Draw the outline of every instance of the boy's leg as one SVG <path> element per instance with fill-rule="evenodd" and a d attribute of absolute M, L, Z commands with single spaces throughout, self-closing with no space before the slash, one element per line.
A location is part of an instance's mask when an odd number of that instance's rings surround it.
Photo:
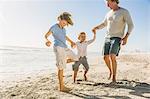
<path fill-rule="evenodd" d="M 79 61 L 79 59 L 77 55 L 71 50 L 68 48 L 66 48 L 65 52 L 66 50 L 66 58 L 70 59 L 68 61 L 68 63 L 71 62 Z"/>
<path fill-rule="evenodd" d="M 81 64 L 80 61 L 81 60 L 77 61 L 72 65 L 72 68 L 74 72 L 73 76 L 74 84 L 76 81 L 77 74 L 80 64 Z"/>
<path fill-rule="evenodd" d="M 54 47 L 54 51 L 56 56 L 56 65 L 58 68 L 58 77 L 59 83 L 60 91 L 66 92 L 70 91 L 70 89 L 65 87 L 64 84 L 63 75 L 63 71 L 66 66 L 66 58 L 65 49 L 61 47 Z"/>
<path fill-rule="evenodd" d="M 63 90 L 64 88 L 63 73 L 63 70 L 58 70 L 58 73 L 59 85 L 60 90 Z"/>
<path fill-rule="evenodd" d="M 76 82 L 77 72 L 79 71 L 74 71 L 74 77 L 73 75 L 74 83 Z"/>
<path fill-rule="evenodd" d="M 67 59 L 67 63 L 76 62 L 72 59 Z"/>
<path fill-rule="evenodd" d="M 84 57 L 82 59 L 82 65 L 83 65 L 85 69 L 84 74 L 84 78 L 86 82 L 87 80 L 87 76 L 86 75 L 89 69 L 89 65 L 87 61 L 87 59 L 88 58 Z"/>
<path fill-rule="evenodd" d="M 87 76 L 86 75 L 88 71 L 86 70 L 85 69 L 84 76 L 85 81 L 87 81 Z"/>
<path fill-rule="evenodd" d="M 71 89 L 64 86 L 63 75 L 63 70 L 58 70 L 58 77 L 59 81 L 60 91 L 65 92 L 69 92 Z"/>

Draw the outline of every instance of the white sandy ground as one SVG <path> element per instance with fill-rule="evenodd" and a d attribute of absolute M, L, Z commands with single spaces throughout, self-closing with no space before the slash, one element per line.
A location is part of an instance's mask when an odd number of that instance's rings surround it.
<path fill-rule="evenodd" d="M 25 77 L 20 80 L 14 81 L 1 81 L 0 84 L 0 99 L 150 99 L 150 54 L 123 54 L 125 55 L 121 55 L 118 59 L 117 84 L 113 85 L 110 84 L 111 81 L 107 79 L 108 75 L 108 70 L 103 61 L 98 64 L 100 65 L 96 65 L 90 66 L 90 69 L 88 73 L 88 80 L 87 82 L 83 81 L 83 72 L 82 65 L 78 74 L 78 83 L 74 84 L 72 78 L 72 71 L 70 70 L 66 70 L 64 75 L 65 80 L 65 84 L 73 90 L 69 93 L 59 92 L 57 85 L 58 86 L 57 72 L 55 73 L 50 73 L 49 70 L 44 70 L 36 74 L 32 74 Z M 71 67 L 71 64 L 67 65 Z"/>

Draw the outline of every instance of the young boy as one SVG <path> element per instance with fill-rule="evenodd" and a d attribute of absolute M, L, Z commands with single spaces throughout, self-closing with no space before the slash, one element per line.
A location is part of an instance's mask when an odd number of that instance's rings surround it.
<path fill-rule="evenodd" d="M 93 42 L 96 38 L 96 34 L 97 33 L 93 32 L 94 34 L 93 39 L 88 41 L 86 41 L 86 33 L 85 32 L 81 32 L 79 35 L 78 39 L 80 40 L 77 42 L 76 43 L 78 54 L 79 61 L 75 61 L 75 63 L 71 66 L 73 67 L 74 75 L 73 80 L 74 78 L 74 84 L 76 81 L 77 74 L 80 64 L 82 64 L 83 65 L 85 69 L 84 76 L 85 81 L 87 81 L 87 76 L 86 75 L 89 69 L 89 65 L 87 61 L 87 56 L 86 58 L 87 54 L 87 46 Z"/>
<path fill-rule="evenodd" d="M 66 31 L 64 27 L 70 25 L 68 24 L 73 25 L 73 23 L 71 19 L 71 14 L 70 14 L 66 12 L 62 13 L 58 18 L 58 20 L 59 22 L 51 27 L 49 31 L 47 32 L 45 36 L 46 40 L 46 44 L 48 47 L 52 44 L 51 43 L 48 39 L 48 36 L 52 34 L 52 35 L 54 38 L 54 50 L 56 57 L 56 65 L 58 68 L 58 76 L 60 88 L 60 91 L 65 92 L 71 91 L 69 90 L 71 89 L 64 86 L 63 75 L 63 70 L 65 69 L 66 65 L 66 58 L 68 57 L 77 61 L 78 61 L 78 57 L 69 49 L 68 49 L 66 44 L 66 40 L 69 41 L 72 47 L 76 44 L 66 36 Z"/>

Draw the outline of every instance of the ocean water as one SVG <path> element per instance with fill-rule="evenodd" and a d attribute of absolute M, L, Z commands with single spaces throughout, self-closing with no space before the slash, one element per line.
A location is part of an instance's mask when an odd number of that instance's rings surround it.
<path fill-rule="evenodd" d="M 26 75 L 34 74 L 39 73 L 45 71 L 55 72 L 57 69 L 57 67 L 55 65 L 55 56 L 53 50 L 54 49 L 48 48 L 32 48 L 8 46 L 0 46 L 0 80 L 6 80 L 14 78 L 21 78 Z M 99 61 L 100 55 L 101 57 L 100 53 L 93 52 L 89 52 L 88 55 L 88 60 L 90 65 L 97 65 Z M 71 64 L 67 65 L 67 67 L 70 71 L 71 69 Z"/>

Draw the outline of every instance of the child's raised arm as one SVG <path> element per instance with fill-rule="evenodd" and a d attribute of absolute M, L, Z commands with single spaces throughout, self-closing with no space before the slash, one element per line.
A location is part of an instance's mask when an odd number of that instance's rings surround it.
<path fill-rule="evenodd" d="M 46 44 L 49 48 L 51 44 L 51 42 L 52 41 L 48 40 L 48 37 L 53 33 L 50 31 L 49 31 L 45 34 Z"/>
<path fill-rule="evenodd" d="M 93 34 L 93 39 L 92 39 L 88 41 L 87 42 L 88 45 L 94 42 L 96 38 L 96 32 L 93 32 L 94 36 Z"/>

